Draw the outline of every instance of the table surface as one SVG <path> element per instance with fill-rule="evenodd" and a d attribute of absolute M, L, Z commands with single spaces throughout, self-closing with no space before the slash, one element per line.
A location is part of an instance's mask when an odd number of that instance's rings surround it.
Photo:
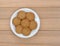
<path fill-rule="evenodd" d="M 55 46 L 60 45 L 60 0 L 0 0 L 0 46 Z M 10 18 L 14 11 L 15 11 L 20 8 L 22 8 L 23 7 L 27 7 L 32 9 L 35 10 L 38 14 L 41 20 L 41 27 L 38 33 L 36 33 L 38 34 L 33 37 L 28 39 L 25 39 L 19 38 L 13 34 L 10 28 L 9 24 L 10 22 L 9 23 L 10 19 Z"/>

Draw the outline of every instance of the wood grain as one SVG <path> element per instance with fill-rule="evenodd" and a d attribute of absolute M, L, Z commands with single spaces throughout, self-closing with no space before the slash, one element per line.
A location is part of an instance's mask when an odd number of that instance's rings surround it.
<path fill-rule="evenodd" d="M 15 0 L 8 0 L 10 1 L 6 0 L 0 0 L 0 7 L 60 7 L 60 0 L 26 0 L 28 1 L 24 0 L 17 0 L 19 1 Z"/>
<path fill-rule="evenodd" d="M 35 45 L 31 44 L 15 44 L 17 43 L 13 44 L 10 43 L 6 44 L 8 43 L 4 43 L 2 44 L 1 42 L 0 46 L 58 46 L 56 45 L 50 45 L 42 44 L 38 45 L 34 44 Z"/>
<path fill-rule="evenodd" d="M 34 10 L 35 10 L 41 19 L 44 18 L 60 18 L 60 8 L 30 8 Z M 10 7 L 11 8 L 8 7 L 6 8 L 0 8 L 0 19 L 4 18 L 7 19 L 5 18 L 10 18 L 13 13 L 18 9 L 20 8 L 18 8 L 12 7 L 14 8 Z"/>
<path fill-rule="evenodd" d="M 26 0 L 28 1 L 24 0 L 0 0 L 0 46 L 60 46 L 60 0 Z M 34 37 L 27 39 L 18 38 L 18 37 L 13 34 L 10 28 L 9 22 L 10 24 L 10 19 L 11 15 L 18 9 L 23 7 L 27 7 L 32 9 L 35 10 L 38 14 L 41 20 L 41 27 L 39 31 Z"/>
<path fill-rule="evenodd" d="M 59 19 L 54 18 L 56 19 L 51 18 L 53 19 L 41 19 L 41 26 L 40 30 L 56 30 L 54 31 L 60 30 L 60 25 L 59 27 L 60 23 L 60 19 L 58 18 Z M 3 30 L 10 30 L 10 19 L 1 19 L 0 22 L 0 31 Z"/>
<path fill-rule="evenodd" d="M 15 44 L 17 43 L 13 44 L 10 43 L 6 44 L 8 43 L 4 43 L 2 44 L 1 42 L 0 46 L 56 46 L 54 45 L 45 45 L 41 44 L 43 45 L 38 45 L 26 44 Z"/>
<path fill-rule="evenodd" d="M 22 39 L 22 38 L 19 38 L 13 34 L 11 31 L 0 31 L 0 43 L 3 43 L 4 44 L 4 43 L 11 44 L 11 45 L 16 44 L 16 45 L 18 44 L 19 45 L 19 44 L 26 44 L 26 45 L 28 44 L 28 45 L 31 45 L 32 44 L 32 45 L 55 45 L 56 44 L 57 45 L 57 44 L 60 44 L 60 40 L 59 40 L 60 39 L 60 31 L 39 31 L 37 35 L 35 35 L 34 37 L 28 39 Z M 0 45 L 2 45 L 0 44 Z"/>

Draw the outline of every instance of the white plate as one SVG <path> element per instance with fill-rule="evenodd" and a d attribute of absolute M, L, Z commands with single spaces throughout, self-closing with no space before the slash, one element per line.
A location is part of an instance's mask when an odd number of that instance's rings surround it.
<path fill-rule="evenodd" d="M 36 34 L 38 31 L 40 27 L 40 21 L 39 17 L 37 13 L 31 9 L 27 8 L 23 8 L 19 9 L 20 10 L 15 11 L 11 17 L 10 22 L 10 26 L 13 33 L 17 36 L 21 38 L 29 38 L 35 35 L 36 35 Z M 12 22 L 13 18 L 15 18 L 17 15 L 19 11 L 31 12 L 35 14 L 35 20 L 37 23 L 37 28 L 35 30 L 31 30 L 33 31 L 29 34 L 31 35 L 25 36 L 22 34 L 20 34 L 16 33 L 15 28 L 15 27 Z"/>

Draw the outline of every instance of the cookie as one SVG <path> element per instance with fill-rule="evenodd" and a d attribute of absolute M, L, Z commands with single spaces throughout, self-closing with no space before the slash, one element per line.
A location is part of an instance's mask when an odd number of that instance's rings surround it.
<path fill-rule="evenodd" d="M 16 26 L 16 32 L 19 34 L 23 33 L 22 32 L 23 27 L 21 25 L 17 25 L 19 26 Z"/>
<path fill-rule="evenodd" d="M 29 28 L 24 28 L 22 32 L 23 35 L 28 36 L 31 32 Z"/>
<path fill-rule="evenodd" d="M 20 24 L 21 20 L 19 18 L 15 17 L 13 20 L 13 24 L 16 26 Z"/>
<path fill-rule="evenodd" d="M 24 27 L 29 27 L 30 22 L 29 21 L 28 19 L 25 19 L 21 21 L 21 25 Z"/>
<path fill-rule="evenodd" d="M 26 12 L 22 11 L 20 11 L 17 16 L 18 18 L 23 19 L 26 17 Z"/>
<path fill-rule="evenodd" d="M 34 20 L 35 18 L 34 14 L 30 12 L 27 12 L 26 14 L 26 18 L 30 20 Z"/>
<path fill-rule="evenodd" d="M 36 29 L 37 25 L 38 24 L 34 21 L 31 21 L 30 24 L 30 29 L 32 29 L 32 30 Z"/>

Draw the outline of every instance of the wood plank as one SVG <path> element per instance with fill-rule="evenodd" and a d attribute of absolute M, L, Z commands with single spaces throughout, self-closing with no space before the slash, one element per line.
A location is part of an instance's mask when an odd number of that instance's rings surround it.
<path fill-rule="evenodd" d="M 57 46 L 55 45 L 44 45 L 46 44 L 42 45 L 38 45 L 34 44 L 35 45 L 29 44 L 15 44 L 7 43 L 9 44 L 5 43 L 1 43 L 3 44 L 0 44 L 0 46 L 20 46 L 18 45 L 23 46 Z"/>
<path fill-rule="evenodd" d="M 53 46 L 51 45 L 39 45 L 33 44 L 35 45 L 29 44 L 18 44 L 14 43 L 16 44 L 8 43 L 9 44 L 5 43 L 1 43 L 0 46 L 20 46 L 18 45 L 23 46 Z"/>
<path fill-rule="evenodd" d="M 59 19 L 55 19 L 51 18 L 53 19 L 41 19 L 41 26 L 40 30 L 60 30 L 60 25 L 59 27 L 60 23 L 60 19 L 58 18 Z M 0 30 L 10 30 L 10 24 L 9 19 L 0 19 Z"/>
<path fill-rule="evenodd" d="M 38 14 L 40 18 L 60 18 L 60 8 L 30 8 L 34 10 L 35 10 Z M 13 13 L 18 9 L 20 8 L 16 8 L 12 7 L 14 8 L 10 7 L 11 8 L 7 7 L 5 8 L 0 8 L 0 18 L 10 18 Z"/>
<path fill-rule="evenodd" d="M 16 36 L 11 31 L 0 31 L 0 43 L 3 43 L 4 44 L 4 43 L 11 44 L 11 45 L 16 44 L 17 45 L 17 44 L 28 44 L 28 45 L 31 45 L 32 44 L 32 45 L 59 45 L 60 44 L 60 40 L 59 39 L 60 39 L 60 31 L 39 31 L 38 34 L 31 38 L 28 39 L 22 39 L 22 38 L 19 38 Z M 1 45 L 1 44 L 0 44 Z"/>
<path fill-rule="evenodd" d="M 26 0 L 28 1 L 24 0 L 17 0 L 19 1 L 15 0 L 0 0 L 0 7 L 60 7 L 60 0 L 37 0 L 39 1 L 35 0 Z"/>
<path fill-rule="evenodd" d="M 10 18 L 10 17 L 17 8 L 0 8 L 0 18 Z"/>

